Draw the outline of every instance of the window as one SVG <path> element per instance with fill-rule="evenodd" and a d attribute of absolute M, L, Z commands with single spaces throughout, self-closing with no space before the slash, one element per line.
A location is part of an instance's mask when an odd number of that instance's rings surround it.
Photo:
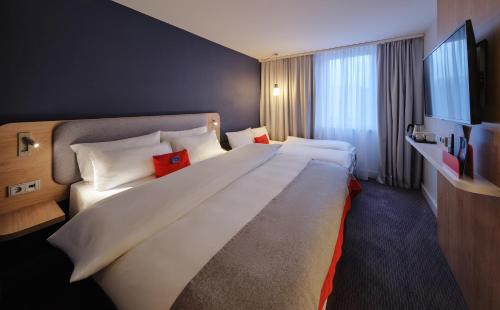
<path fill-rule="evenodd" d="M 358 152 L 357 175 L 362 178 L 371 177 L 376 177 L 378 169 L 378 143 L 377 120 L 377 45 L 368 45 L 356 47 L 338 49 L 314 55 L 315 89 L 315 108 L 314 137 L 318 139 L 338 139 L 350 142 L 356 147 Z"/>

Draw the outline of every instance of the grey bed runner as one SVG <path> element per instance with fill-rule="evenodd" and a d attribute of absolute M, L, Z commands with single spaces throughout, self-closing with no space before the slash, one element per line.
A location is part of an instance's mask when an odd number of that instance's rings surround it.
<path fill-rule="evenodd" d="M 172 309 L 317 309 L 322 286 L 332 258 L 347 193 L 347 171 L 337 165 L 312 160 L 296 178 L 220 250 L 186 286 L 173 305 Z"/>

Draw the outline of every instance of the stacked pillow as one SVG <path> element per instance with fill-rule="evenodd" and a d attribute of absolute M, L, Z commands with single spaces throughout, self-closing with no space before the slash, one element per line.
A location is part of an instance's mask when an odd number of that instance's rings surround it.
<path fill-rule="evenodd" d="M 107 190 L 154 174 L 158 177 L 168 174 L 200 161 L 225 153 L 218 140 L 215 131 L 208 132 L 207 127 L 204 126 L 188 130 L 180 131 L 160 131 L 142 136 L 119 140 L 95 143 L 84 143 L 71 145 L 72 149 L 76 154 L 81 176 L 84 181 L 93 182 L 95 189 L 99 191 Z"/>
<path fill-rule="evenodd" d="M 170 143 L 173 139 L 177 138 L 193 136 L 200 135 L 206 133 L 207 133 L 208 129 L 206 125 L 201 127 L 195 128 L 187 130 L 177 131 L 162 131 L 160 132 L 160 136 L 161 142 L 166 142 Z"/>
<path fill-rule="evenodd" d="M 254 143 L 254 136 L 252 131 L 249 127 L 247 129 L 239 131 L 233 132 L 226 132 L 226 135 L 228 139 L 230 145 L 232 149 L 236 149 L 237 148 L 245 145 Z"/>
<path fill-rule="evenodd" d="M 81 177 L 84 181 L 93 182 L 94 170 L 90 156 L 91 153 L 97 151 L 104 151 L 123 150 L 129 148 L 148 146 L 160 143 L 160 132 L 159 131 L 147 135 L 125 139 L 112 141 L 93 143 L 72 144 L 70 147 L 76 154 Z"/>
<path fill-rule="evenodd" d="M 160 143 L 154 145 L 142 147 L 125 149 L 126 150 L 98 151 L 91 152 L 91 158 L 94 169 L 94 188 L 99 191 L 103 191 L 111 189 L 117 186 L 131 182 L 154 174 L 153 156 L 170 153 L 172 152 L 172 148 L 167 144 Z"/>
<path fill-rule="evenodd" d="M 171 144 L 174 151 L 187 150 L 191 163 L 196 163 L 222 154 L 226 152 L 221 146 L 216 135 L 215 131 L 211 131 L 200 135 L 184 136 L 180 136 L 175 138 L 171 140 Z"/>
<path fill-rule="evenodd" d="M 246 145 L 254 143 L 258 143 L 269 144 L 270 139 L 267 130 L 265 126 L 257 128 L 248 128 L 244 130 L 233 132 L 226 132 L 230 146 L 233 149 Z"/>
<path fill-rule="evenodd" d="M 266 127 L 264 126 L 257 128 L 253 128 L 251 129 L 254 136 L 255 137 L 262 137 L 263 135 L 266 136 L 266 137 L 269 142 L 269 135 Z"/>

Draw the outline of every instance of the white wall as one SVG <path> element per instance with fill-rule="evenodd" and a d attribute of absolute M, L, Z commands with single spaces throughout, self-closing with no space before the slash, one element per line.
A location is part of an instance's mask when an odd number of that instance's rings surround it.
<path fill-rule="evenodd" d="M 433 210 L 436 215 L 437 213 L 437 171 L 428 161 L 424 159 L 423 168 L 422 193 Z M 428 55 L 434 48 L 437 42 L 437 16 L 435 16 L 434 21 L 424 35 L 424 55 Z M 425 116 L 424 121 L 424 125 L 427 130 L 436 133 L 436 135 L 445 136 L 447 128 L 447 122 L 436 120 Z M 438 135 L 438 131 L 442 133 Z"/>
<path fill-rule="evenodd" d="M 437 170 L 428 162 L 424 160 L 423 174 L 422 191 L 424 196 L 429 204 L 432 208 L 435 214 L 437 213 Z M 446 137 L 451 133 L 455 133 L 461 128 L 457 128 L 457 125 L 451 122 L 428 117 L 425 117 L 424 124 L 426 131 L 430 131 L 436 134 L 437 139 L 439 142 L 439 137 Z"/>

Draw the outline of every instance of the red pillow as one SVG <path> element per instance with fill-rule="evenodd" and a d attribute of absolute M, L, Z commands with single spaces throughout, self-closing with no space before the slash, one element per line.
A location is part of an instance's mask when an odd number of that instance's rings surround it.
<path fill-rule="evenodd" d="M 190 165 L 190 162 L 187 150 L 183 150 L 178 152 L 175 152 L 166 154 L 153 156 L 153 160 L 155 171 L 155 176 L 158 178 L 176 171 L 181 169 Z"/>
<path fill-rule="evenodd" d="M 254 142 L 257 143 L 265 144 L 269 144 L 269 140 L 266 134 L 263 135 L 258 137 L 256 137 L 254 138 Z"/>

